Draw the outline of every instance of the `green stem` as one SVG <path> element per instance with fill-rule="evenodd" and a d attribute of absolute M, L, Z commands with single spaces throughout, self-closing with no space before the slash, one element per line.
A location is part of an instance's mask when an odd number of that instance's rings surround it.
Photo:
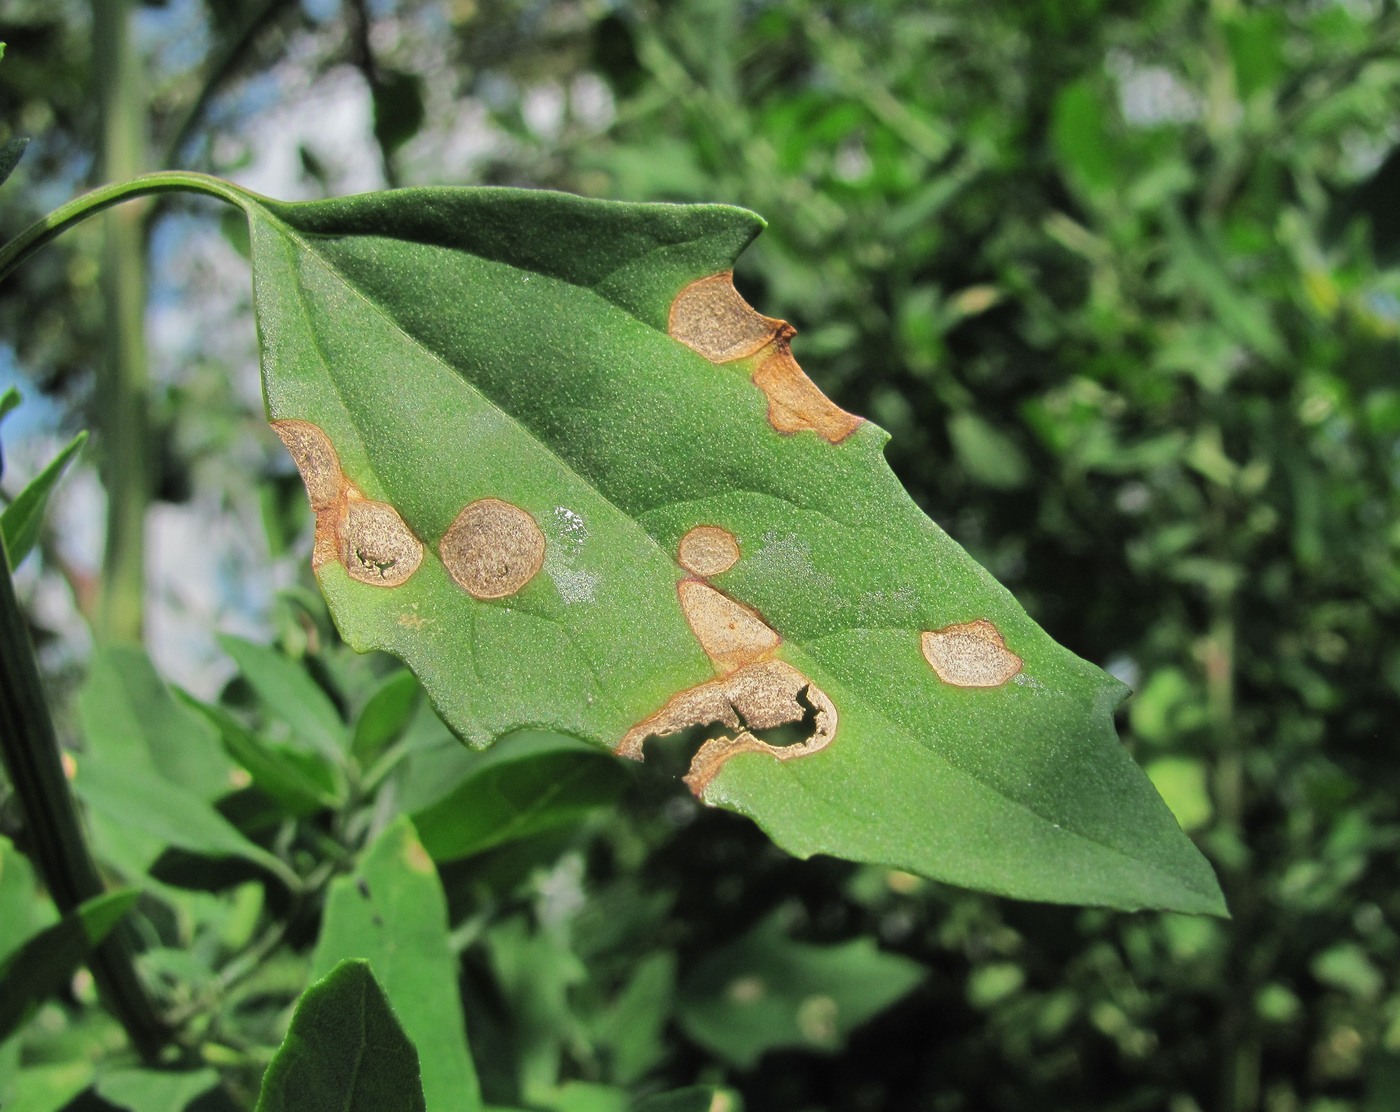
<path fill-rule="evenodd" d="M 154 484 L 150 444 L 150 383 L 144 327 L 147 275 L 146 238 L 140 212 L 129 209 L 105 217 L 102 280 L 105 326 L 104 373 L 98 381 L 97 406 L 92 421 L 99 431 L 100 463 L 107 500 L 107 522 L 101 588 L 92 626 L 99 641 L 142 641 L 145 605 L 145 519 Z M 144 130 L 146 101 L 141 60 L 131 34 L 133 0 L 92 0 L 95 79 L 102 123 L 100 174 L 110 180 L 128 180 L 144 168 L 146 153 Z"/>
<path fill-rule="evenodd" d="M 87 847 L 62 765 L 56 734 L 42 687 L 29 635 L 15 594 L 7 557 L 0 543 L 0 672 L 0 756 L 23 812 L 34 855 L 54 903 L 64 914 L 105 890 Z M 153 1061 L 170 1036 L 134 967 L 131 933 L 123 923 L 96 949 L 89 964 L 100 993 L 144 1060 Z"/>
<path fill-rule="evenodd" d="M 36 252 L 63 232 L 95 214 L 120 203 L 148 196 L 173 192 L 194 192 L 215 197 L 242 208 L 251 194 L 219 178 L 191 171 L 163 171 L 143 175 L 124 182 L 99 187 L 65 204 L 29 226 L 0 249 L 0 282 Z"/>

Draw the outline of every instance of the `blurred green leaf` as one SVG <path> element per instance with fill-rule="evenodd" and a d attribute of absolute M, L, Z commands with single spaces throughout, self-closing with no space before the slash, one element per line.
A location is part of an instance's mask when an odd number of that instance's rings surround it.
<path fill-rule="evenodd" d="M 962 465 L 973 478 L 983 485 L 999 490 L 1014 490 L 1026 484 L 1030 478 L 1030 467 L 1021 449 L 1008 435 L 968 410 L 952 414 L 948 421 L 950 439 Z"/>
<path fill-rule="evenodd" d="M 243 859 L 271 873 L 294 891 L 301 887 L 298 878 L 281 860 L 248 839 L 205 800 L 178 785 L 140 767 L 105 760 L 79 758 L 74 783 L 75 793 L 85 804 L 115 824 L 151 837 L 166 845 L 209 857 L 231 857 Z"/>
<path fill-rule="evenodd" d="M 581 743 L 554 734 L 525 733 L 508 736 L 490 750 L 471 761 L 467 775 L 436 801 L 414 812 L 412 820 L 430 854 L 437 862 L 454 860 L 581 819 L 590 812 L 615 802 L 628 782 L 627 774 L 608 758 Z"/>
<path fill-rule="evenodd" d="M 699 1086 L 641 1098 L 634 1102 L 627 1112 L 742 1112 L 743 1103 L 733 1091 L 708 1086 Z"/>
<path fill-rule="evenodd" d="M 97 1093 L 105 1100 L 130 1112 L 184 1112 L 195 1099 L 212 1089 L 219 1083 L 219 1074 L 211 1068 L 167 1071 L 151 1069 L 130 1068 L 103 1071 L 98 1078 L 95 1087 Z"/>
<path fill-rule="evenodd" d="M 608 1008 L 594 1025 L 594 1039 L 609 1062 L 611 1076 L 621 1085 L 633 1085 L 663 1059 L 667 1054 L 666 1026 L 675 1004 L 676 986 L 676 956 L 668 951 L 649 955 L 637 962 L 628 979 Z"/>
<path fill-rule="evenodd" d="M 57 922 L 29 938 L 0 965 L 0 1042 L 14 1033 L 35 1006 L 63 986 L 92 952 L 134 905 L 139 893 L 132 889 L 104 894 L 84 902 Z"/>
<path fill-rule="evenodd" d="M 422 689 L 409 669 L 399 669 L 388 676 L 373 690 L 355 721 L 353 730 L 352 753 L 361 763 L 367 763 L 406 729 L 419 703 Z"/>
<path fill-rule="evenodd" d="M 28 137 L 18 137 L 6 141 L 0 148 L 0 185 L 4 184 L 16 167 L 23 156 L 30 141 Z"/>
<path fill-rule="evenodd" d="M 349 738 L 345 725 L 329 696 L 306 672 L 299 663 L 265 646 L 230 635 L 220 635 L 217 640 L 264 704 L 269 714 L 290 728 L 290 742 L 296 746 L 309 748 L 336 762 L 342 761 Z"/>
<path fill-rule="evenodd" d="M 344 960 L 304 992 L 284 1041 L 265 1073 L 256 1112 L 426 1112 L 419 1067 L 419 1055 L 403 1031 L 366 961 Z M 469 1102 L 445 1107 L 474 1107 Z"/>
<path fill-rule="evenodd" d="M 927 976 L 924 969 L 911 960 L 881 952 L 870 937 L 827 946 L 795 942 L 786 936 L 779 918 L 773 915 L 738 941 L 708 956 L 683 980 L 678 1017 L 689 1037 L 738 1068 L 751 1068 L 770 1050 L 788 1047 L 829 1053 L 840 1049 L 851 1031 L 914 989 Z"/>
<path fill-rule="evenodd" d="M 43 517 L 50 495 L 65 471 L 87 439 L 86 431 L 79 433 L 14 499 L 0 515 L 0 533 L 12 569 L 17 568 L 37 543 Z"/>
<path fill-rule="evenodd" d="M 1172 756 L 1159 758 L 1148 763 L 1145 767 L 1146 772 L 1184 830 L 1190 832 L 1208 825 L 1214 815 L 1214 807 L 1210 797 L 1206 767 L 1199 759 Z"/>
<path fill-rule="evenodd" d="M 155 773 L 208 802 L 233 790 L 233 766 L 208 722 L 175 696 L 160 677 L 143 649 L 129 646 L 103 646 L 95 652 L 76 703 L 87 753 L 106 763 L 123 765 Z"/>
<path fill-rule="evenodd" d="M 400 817 L 384 830 L 366 852 L 354 874 L 331 882 L 323 923 L 312 960 L 313 976 L 318 976 L 345 959 L 362 959 L 367 962 L 422 1060 L 422 1090 L 431 1108 L 473 1109 L 481 1106 L 478 1084 L 469 1050 L 457 980 L 457 957 L 449 941 L 446 903 L 436 869 L 407 818 Z"/>
<path fill-rule="evenodd" d="M 254 785 L 274 799 L 292 816 L 302 817 L 340 806 L 344 788 L 335 768 L 318 754 L 271 743 L 247 727 L 225 708 L 187 697 L 189 705 L 208 720 L 218 730 L 226 751 L 248 774 Z"/>

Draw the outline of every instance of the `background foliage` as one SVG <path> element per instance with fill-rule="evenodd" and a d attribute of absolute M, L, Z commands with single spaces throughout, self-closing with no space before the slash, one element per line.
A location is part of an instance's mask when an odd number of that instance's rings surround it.
<path fill-rule="evenodd" d="M 462 993 L 479 1084 L 488 1101 L 582 1108 L 600 1094 L 724 1081 L 759 1109 L 1388 1109 L 1400 1094 L 1400 910 L 1394 709 L 1400 693 L 1400 376 L 1400 231 L 1393 206 L 1400 166 L 1400 15 L 1392 3 L 879 0 L 867 3 L 365 3 L 171 0 L 137 12 L 146 164 L 181 163 L 306 196 L 395 183 L 540 185 L 629 199 L 730 201 L 771 220 L 737 278 L 752 303 L 799 326 L 798 359 L 838 402 L 891 430 L 890 461 L 923 507 L 1008 585 L 1053 637 L 1132 683 L 1122 734 L 1222 874 L 1234 921 L 1120 915 L 995 901 L 875 869 L 786 859 L 741 819 L 697 810 L 679 786 L 534 737 L 484 759 L 459 749 L 390 662 L 341 649 L 308 585 L 305 500 L 255 404 L 245 268 L 200 204 L 146 211 L 152 258 L 151 462 L 105 473 L 154 496 L 153 527 L 179 539 L 172 515 L 222 523 L 177 562 L 223 587 L 185 611 L 258 638 L 169 650 L 159 634 L 182 629 L 159 545 L 144 617 L 160 672 L 198 694 L 173 694 L 137 649 L 89 650 L 70 614 L 99 615 L 94 566 L 62 511 L 25 583 L 104 868 L 139 888 L 143 965 L 219 1086 L 199 1099 L 246 1105 L 306 980 L 335 963 L 316 935 L 344 877 L 370 867 L 407 812 L 440 871 Z M 74 2 L 13 0 L 4 15 L 3 126 L 36 139 L 5 193 L 4 233 L 73 192 L 101 147 L 88 9 Z M 91 384 L 113 325 L 97 295 L 99 233 L 85 227 L 7 282 L 0 323 L 13 363 L 61 404 L 67 425 L 104 424 Z M 94 1046 L 110 1055 L 87 1106 L 125 1107 L 119 1031 L 85 1000 L 83 981 L 0 1047 L 0 1084 L 90 1085 L 76 1063 Z M 0 880 L 0 956 L 49 918 L 21 858 L 7 850 Z M 166 311 L 175 286 L 200 303 L 200 327 L 182 332 Z M 131 808 L 139 776 L 192 811 Z M 719 961 L 792 974 L 717 982 Z M 470 832 L 442 818 L 490 806 L 502 817 Z M 182 655 L 214 661 L 220 686 L 171 662 Z M 0 796 L 2 829 L 23 849 L 27 832 Z M 752 1018 L 772 1003 L 793 1026 Z"/>

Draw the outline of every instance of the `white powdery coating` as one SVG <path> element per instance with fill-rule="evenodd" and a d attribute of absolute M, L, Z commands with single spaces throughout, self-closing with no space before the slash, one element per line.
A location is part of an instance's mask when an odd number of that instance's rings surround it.
<path fill-rule="evenodd" d="M 561 567 L 546 569 L 565 603 L 590 603 L 595 601 L 595 594 L 598 581 L 597 575 L 590 571 Z"/>

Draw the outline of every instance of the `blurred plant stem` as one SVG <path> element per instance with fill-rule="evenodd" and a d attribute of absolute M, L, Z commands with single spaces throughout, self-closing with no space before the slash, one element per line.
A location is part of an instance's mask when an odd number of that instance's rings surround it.
<path fill-rule="evenodd" d="M 108 508 L 102 583 L 94 618 L 94 632 L 99 641 L 140 641 L 143 633 L 145 580 L 144 521 L 151 494 L 149 387 L 144 326 L 146 291 L 146 244 L 140 207 L 129 207 L 106 216 L 103 272 L 106 332 L 106 363 L 99 390 L 95 423 L 99 431 Z M 140 64 L 130 33 L 131 0 L 93 0 L 94 58 L 102 121 L 102 147 L 98 173 L 106 181 L 125 181 L 140 173 L 145 159 L 144 123 L 146 108 Z"/>
<path fill-rule="evenodd" d="M 30 847 L 55 906 L 64 914 L 105 890 L 86 844 L 62 764 L 58 742 L 43 690 L 29 635 L 15 595 L 8 559 L 0 542 L 0 691 L 0 757 L 23 813 Z M 89 964 L 99 991 L 143 1059 L 154 1061 L 169 1035 L 134 966 L 130 927 L 121 923 L 94 952 Z"/>

